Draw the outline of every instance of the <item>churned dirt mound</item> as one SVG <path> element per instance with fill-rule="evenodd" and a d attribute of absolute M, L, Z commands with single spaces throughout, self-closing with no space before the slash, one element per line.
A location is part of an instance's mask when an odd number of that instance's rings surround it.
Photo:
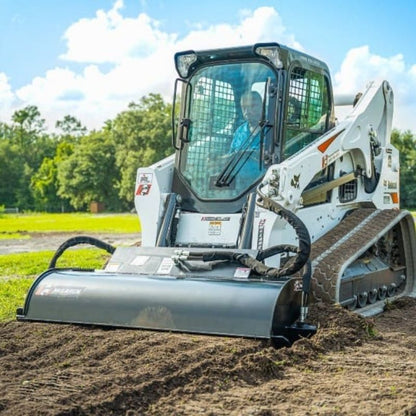
<path fill-rule="evenodd" d="M 0 324 L 0 413 L 6 415 L 179 415 L 283 415 L 416 415 L 416 299 L 405 298 L 387 306 L 385 314 L 367 320 L 338 307 L 330 307 L 319 304 L 312 307 L 310 318 L 320 327 L 314 338 L 297 341 L 292 348 L 273 349 L 267 342 L 235 338 L 226 338 L 132 330 L 108 329 L 67 325 L 9 322 Z"/>

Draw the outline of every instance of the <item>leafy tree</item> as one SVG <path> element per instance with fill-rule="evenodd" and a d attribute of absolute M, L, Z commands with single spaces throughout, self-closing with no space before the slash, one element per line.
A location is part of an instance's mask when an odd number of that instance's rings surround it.
<path fill-rule="evenodd" d="M 71 142 L 76 141 L 87 133 L 87 129 L 79 120 L 72 116 L 67 115 L 61 120 L 57 120 L 55 127 L 62 132 L 61 138 Z"/>
<path fill-rule="evenodd" d="M 68 199 L 60 196 L 58 193 L 59 186 L 58 173 L 58 165 L 69 157 L 73 153 L 75 145 L 79 142 L 81 137 L 85 135 L 87 130 L 77 118 L 67 115 L 63 119 L 56 122 L 56 128 L 61 132 L 54 136 L 56 147 L 55 155 L 52 157 L 45 156 L 38 170 L 32 175 L 31 182 L 31 187 L 34 199 L 35 209 L 39 211 L 60 211 L 64 212 L 71 209 Z"/>
<path fill-rule="evenodd" d="M 57 177 L 59 182 L 58 195 L 69 200 L 70 204 L 77 210 L 85 210 L 92 201 L 104 202 L 107 209 L 112 210 L 117 210 L 121 208 L 121 204 L 117 195 L 119 178 L 118 171 L 115 165 L 115 149 L 108 133 L 104 131 L 98 132 L 93 132 L 86 136 L 82 137 L 79 143 L 74 147 L 74 151 L 68 158 L 58 165 Z"/>
<path fill-rule="evenodd" d="M 113 122 L 107 124 L 106 129 L 111 133 L 116 149 L 116 165 L 120 172 L 119 196 L 124 200 L 131 203 L 134 197 L 134 185 L 138 168 L 144 166 L 148 166 L 165 157 L 172 153 L 171 144 L 171 105 L 164 102 L 160 94 L 150 94 L 146 97 L 142 97 L 139 103 L 130 103 L 127 110 L 119 114 Z"/>
<path fill-rule="evenodd" d="M 392 130 L 391 143 L 400 151 L 400 180 L 401 184 L 400 188 L 401 192 L 400 197 L 401 206 L 404 208 L 412 209 L 416 208 L 416 189 L 415 185 L 416 181 L 416 139 L 410 131 L 401 132 L 397 130 Z"/>
<path fill-rule="evenodd" d="M 53 158 L 45 157 L 38 171 L 32 176 L 31 181 L 35 203 L 35 208 L 37 211 L 41 211 L 58 212 L 56 211 L 66 212 L 70 210 L 69 202 L 67 198 L 60 197 L 58 194 L 59 181 L 58 183 L 58 166 L 73 153 L 74 145 L 63 140 L 57 147 L 56 154 Z"/>
<path fill-rule="evenodd" d="M 12 127 L 5 123 L 1 122 L 0 123 L 0 141 L 4 142 L 5 141 L 11 141 L 11 140 L 13 136 L 13 131 Z"/>
<path fill-rule="evenodd" d="M 17 191 L 20 185 L 20 181 L 22 166 L 21 166 L 19 153 L 16 146 L 12 146 L 10 142 L 2 137 L 0 137 L 0 205 L 3 205 L 7 207 L 12 207 L 17 205 Z"/>
<path fill-rule="evenodd" d="M 32 147 L 37 143 L 44 132 L 45 128 L 45 120 L 40 117 L 40 112 L 36 106 L 28 106 L 20 110 L 17 110 L 12 116 L 12 121 L 14 122 L 13 129 L 13 143 L 18 146 L 22 153 L 22 156 L 25 161 L 31 168 L 35 163 L 36 153 Z"/>
<path fill-rule="evenodd" d="M 40 117 L 40 113 L 38 107 L 30 105 L 20 110 L 17 110 L 12 116 L 12 121 L 28 134 L 35 135 L 31 137 L 36 137 L 36 135 L 43 131 L 45 127 L 45 120 Z"/>
<path fill-rule="evenodd" d="M 45 133 L 44 120 L 41 118 L 39 110 L 34 106 L 28 106 L 15 112 L 12 117 L 13 124 L 9 126 L 3 123 L 0 125 L 0 133 L 2 144 L 2 149 L 0 159 L 2 159 L 2 173 L 0 176 L 0 188 L 1 202 L 7 205 L 16 206 L 23 210 L 34 208 L 34 201 L 31 186 L 31 177 L 38 169 L 41 164 L 44 157 L 53 156 L 55 149 L 55 143 L 53 139 Z"/>

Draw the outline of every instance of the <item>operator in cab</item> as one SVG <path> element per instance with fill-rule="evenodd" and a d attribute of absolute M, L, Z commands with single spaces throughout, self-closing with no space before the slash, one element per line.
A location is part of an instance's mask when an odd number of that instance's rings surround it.
<path fill-rule="evenodd" d="M 262 128 L 261 126 L 263 101 L 260 94 L 256 91 L 250 90 L 242 95 L 240 100 L 241 110 L 244 119 L 243 123 L 238 126 L 235 131 L 227 154 L 215 159 L 213 163 L 222 170 L 215 175 L 215 187 L 230 187 L 237 190 L 233 194 L 237 194 L 254 185 L 257 180 L 262 176 L 264 169 L 264 164 L 260 157 L 261 148 Z"/>
<path fill-rule="evenodd" d="M 259 136 L 260 128 L 259 123 L 261 119 L 262 109 L 262 99 L 259 93 L 255 91 L 249 91 L 243 95 L 240 102 L 243 116 L 246 121 L 236 129 L 230 148 L 230 152 L 238 151 L 244 149 L 255 149 L 259 147 L 260 135 Z M 250 142 L 249 146 L 246 145 Z"/>
<path fill-rule="evenodd" d="M 235 161 L 233 172 L 238 177 L 239 187 L 242 189 L 252 185 L 262 173 L 263 167 L 260 161 L 260 151 L 261 129 L 260 123 L 262 116 L 262 99 L 259 93 L 255 91 L 249 91 L 242 95 L 240 102 L 242 113 L 245 121 L 235 130 L 230 147 L 229 153 Z"/>

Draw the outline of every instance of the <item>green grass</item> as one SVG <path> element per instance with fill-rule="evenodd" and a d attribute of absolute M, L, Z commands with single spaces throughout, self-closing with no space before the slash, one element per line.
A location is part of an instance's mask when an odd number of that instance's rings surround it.
<path fill-rule="evenodd" d="M 1 275 L 6 277 L 0 278 L 0 283 L 3 279 L 29 277 L 33 277 L 39 274 L 43 271 L 47 269 L 49 263 L 55 251 L 41 251 L 37 252 L 17 253 L 5 255 L 0 255 L 0 267 Z M 70 267 L 93 268 L 101 268 L 109 256 L 105 251 L 93 248 L 87 249 L 69 249 L 57 260 L 57 267 Z"/>
<path fill-rule="evenodd" d="M 33 280 L 34 279 L 28 278 L 20 278 L 18 279 L 9 279 L 4 281 L 0 280 L 0 322 L 10 320 L 15 317 L 16 309 L 23 306 L 26 294 Z"/>
<path fill-rule="evenodd" d="M 30 235 L 26 234 L 16 233 L 3 232 L 5 233 L 0 232 L 0 240 L 5 239 L 30 239 Z"/>
<path fill-rule="evenodd" d="M 132 233 L 140 231 L 140 223 L 136 214 L 98 214 L 78 213 L 56 214 L 4 214 L 0 216 L 0 235 L 18 235 L 22 233 L 41 232 L 91 232 Z"/>
<path fill-rule="evenodd" d="M 0 256 L 0 269 L 3 276 L 8 276 L 0 278 L 0 322 L 13 319 L 15 315 L 16 308 L 23 306 L 25 296 L 35 276 L 46 270 L 54 252 L 52 251 L 40 251 L 42 252 L 20 253 Z M 68 250 L 58 259 L 57 266 L 62 267 L 102 268 L 110 255 L 102 250 L 91 248 L 93 249 L 78 249 Z"/>
<path fill-rule="evenodd" d="M 0 215 L 0 238 L 29 238 L 28 233 L 40 232 L 44 233 L 57 232 L 92 233 L 96 232 L 121 233 L 136 233 L 140 231 L 140 224 L 136 214 L 98 214 L 72 213 L 70 214 L 22 214 L 12 215 L 8 214 Z M 35 277 L 47 269 L 54 251 L 42 251 L 38 252 L 17 253 L 0 256 L 0 321 L 13 319 L 17 307 L 23 306 L 24 299 L 30 285 Z M 58 259 L 57 267 L 102 268 L 110 255 L 104 251 L 94 248 L 86 249 L 69 249 Z"/>

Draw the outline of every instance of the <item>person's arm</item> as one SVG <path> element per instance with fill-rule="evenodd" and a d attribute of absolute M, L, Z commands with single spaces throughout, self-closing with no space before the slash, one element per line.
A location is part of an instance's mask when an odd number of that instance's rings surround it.
<path fill-rule="evenodd" d="M 244 128 L 246 124 L 241 124 L 236 130 L 234 134 L 233 139 L 231 143 L 229 153 L 232 153 L 236 151 L 240 148 L 243 141 L 247 138 L 245 132 L 244 133 Z"/>

